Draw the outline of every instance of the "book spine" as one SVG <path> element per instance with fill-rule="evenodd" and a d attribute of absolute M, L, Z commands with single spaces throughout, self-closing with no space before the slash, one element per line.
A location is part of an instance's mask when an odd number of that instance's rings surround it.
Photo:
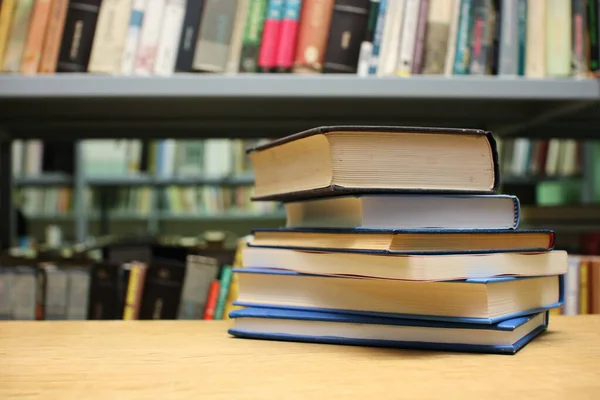
<path fill-rule="evenodd" d="M 46 33 L 44 39 L 43 48 L 40 60 L 39 71 L 41 73 L 54 73 L 56 70 L 65 21 L 67 13 L 69 1 L 67 0 L 53 0 L 51 6 L 50 14 Z"/>
<path fill-rule="evenodd" d="M 335 4 L 329 32 L 329 37 L 326 48 L 323 71 L 325 73 L 349 73 L 356 74 L 361 42 L 365 35 L 368 21 L 369 5 L 369 0 L 337 0 Z"/>
<path fill-rule="evenodd" d="M 546 4 L 547 8 L 546 19 L 546 67 L 547 75 L 553 77 L 562 77 L 569 76 L 571 72 L 571 26 L 572 22 L 571 13 L 571 6 L 570 2 L 559 0 L 547 0 Z"/>
<path fill-rule="evenodd" d="M 507 75 L 514 76 L 518 75 L 519 63 L 519 49 L 518 45 L 519 39 L 519 33 L 517 17 L 517 4 L 519 0 L 503 0 L 501 7 L 501 32 L 499 54 L 499 75 Z"/>
<path fill-rule="evenodd" d="M 131 0 L 103 0 L 100 10 L 92 47 L 88 70 L 91 72 L 111 74 L 118 74 L 121 70 L 122 59 L 125 43 L 127 37 L 129 22 L 131 11 Z"/>
<path fill-rule="evenodd" d="M 8 44 L 4 54 L 4 58 L 3 71 L 8 72 L 19 72 L 25 46 L 29 24 L 34 3 L 33 0 L 19 0 L 16 4 L 10 30 L 8 37 Z"/>
<path fill-rule="evenodd" d="M 4 54 L 9 42 L 9 35 L 11 28 L 13 17 L 14 10 L 16 6 L 16 0 L 3 0 L 2 6 L 0 9 L 0 70 L 4 62 Z"/>
<path fill-rule="evenodd" d="M 399 52 L 401 45 L 401 36 L 404 19 L 404 12 L 407 0 L 390 0 L 387 8 L 380 52 L 377 71 L 377 76 L 392 76 L 396 75 L 397 63 L 399 56 Z"/>
<path fill-rule="evenodd" d="M 207 297 L 206 306 L 204 313 L 203 320 L 214 320 L 215 311 L 219 295 L 220 289 L 220 280 L 214 280 L 210 285 Z"/>
<path fill-rule="evenodd" d="M 383 39 L 383 34 L 385 27 L 388 0 L 381 0 L 373 39 L 373 43 L 372 56 L 370 57 L 369 68 L 369 75 L 377 75 L 379 66 L 381 47 Z"/>
<path fill-rule="evenodd" d="M 327 42 L 329 29 L 333 12 L 334 0 L 305 0 L 302 7 L 298 37 L 298 42 L 295 56 L 294 67 L 294 72 L 301 73 L 318 73 L 322 71 Z"/>
<path fill-rule="evenodd" d="M 187 0 L 182 30 L 179 41 L 175 65 L 175 71 L 180 72 L 188 72 L 192 71 L 192 68 L 195 50 L 203 12 L 204 0 Z"/>
<path fill-rule="evenodd" d="M 87 71 L 99 11 L 101 4 L 101 0 L 82 0 L 78 1 L 70 1 L 67 13 L 57 66 L 57 72 L 83 72 Z"/>
<path fill-rule="evenodd" d="M 127 287 L 123 316 L 123 320 L 137 320 L 139 315 L 140 305 L 143 292 L 146 270 L 146 264 L 133 263 L 131 267 Z"/>
<path fill-rule="evenodd" d="M 168 0 L 165 8 L 161 33 L 159 37 L 156 60 L 154 67 L 154 72 L 156 75 L 167 76 L 172 75 L 175 69 L 178 45 L 180 40 L 185 13 L 186 4 L 185 0 Z"/>
<path fill-rule="evenodd" d="M 519 76 L 525 76 L 526 53 L 527 31 L 527 0 L 517 0 L 517 25 L 518 29 L 517 36 L 517 64 L 518 68 L 517 72 Z"/>
<path fill-rule="evenodd" d="M 452 13 L 454 6 L 453 0 L 449 1 L 445 0 L 430 0 L 430 4 L 428 12 L 428 17 L 426 31 L 423 60 L 423 66 L 420 72 L 423 74 L 429 74 L 442 75 L 444 71 L 445 62 L 449 44 L 450 28 L 452 21 Z"/>
<path fill-rule="evenodd" d="M 444 64 L 444 75 L 449 76 L 453 75 L 455 62 L 457 45 L 458 35 L 458 28 L 460 20 L 460 15 L 462 7 L 462 0 L 454 0 L 454 2 L 452 5 L 452 10 L 449 29 L 448 40 Z"/>
<path fill-rule="evenodd" d="M 373 55 L 373 41 L 379 13 L 380 4 L 380 0 L 371 0 L 369 10 L 367 28 L 364 40 L 361 42 L 357 70 L 357 75 L 361 77 L 368 76 L 370 67 L 371 59 Z"/>
<path fill-rule="evenodd" d="M 276 59 L 276 65 L 281 72 L 289 72 L 293 65 L 299 26 L 299 21 L 302 2 L 301 0 L 286 0 L 281 25 L 281 30 Z"/>
<path fill-rule="evenodd" d="M 220 73 L 224 72 L 227 65 L 230 44 L 233 31 L 237 7 L 237 0 L 210 0 L 206 1 L 199 34 L 194 55 L 193 69 L 199 71 Z"/>
<path fill-rule="evenodd" d="M 400 44 L 398 50 L 398 58 L 396 62 L 396 75 L 401 76 L 410 76 L 413 62 L 419 19 L 420 4 L 421 0 L 406 0 L 402 26 L 400 37 Z"/>
<path fill-rule="evenodd" d="M 545 28 L 545 2 L 541 2 L 537 0 L 529 0 L 527 6 L 527 34 L 525 76 L 532 78 L 541 78 L 545 76 L 545 39 L 546 35 Z"/>
<path fill-rule="evenodd" d="M 216 305 L 214 315 L 214 320 L 222 320 L 228 295 L 230 289 L 232 278 L 232 266 L 224 266 L 222 272 L 220 282 L 220 286 Z"/>
<path fill-rule="evenodd" d="M 165 0 L 149 0 L 143 18 L 138 47 L 135 58 L 134 69 L 133 71 L 135 75 L 142 75 L 147 76 L 153 74 L 154 66 L 162 24 L 162 20 L 166 2 Z"/>
<path fill-rule="evenodd" d="M 471 22 L 472 18 L 471 19 L 472 0 L 460 0 L 459 20 L 457 28 L 455 53 L 452 73 L 455 75 L 464 75 L 468 73 L 470 58 L 469 49 L 470 45 L 469 38 Z"/>
<path fill-rule="evenodd" d="M 258 61 L 262 34 L 263 32 L 268 0 L 251 0 L 244 31 L 242 48 L 241 52 L 239 70 L 242 72 L 257 72 L 258 68 Z"/>
<path fill-rule="evenodd" d="M 238 5 L 236 14 L 234 24 L 227 63 L 225 71 L 227 73 L 235 73 L 239 72 L 239 68 L 243 43 L 245 24 L 247 19 L 250 6 L 250 0 L 238 0 Z"/>
<path fill-rule="evenodd" d="M 32 13 L 23 56 L 20 69 L 22 74 L 36 74 L 39 68 L 42 51 L 51 9 L 52 0 L 36 0 Z"/>
<path fill-rule="evenodd" d="M 426 30 L 428 18 L 428 12 L 430 4 L 430 0 L 421 0 L 418 15 L 418 21 L 416 31 L 416 36 L 411 69 L 411 74 L 421 74 L 423 62 L 424 57 L 425 39 Z"/>
<path fill-rule="evenodd" d="M 122 54 L 120 70 L 123 75 L 131 75 L 133 72 L 135 64 L 135 58 L 139 42 L 140 34 L 143 22 L 144 14 L 148 0 L 132 0 L 131 10 Z"/>
<path fill-rule="evenodd" d="M 588 48 L 587 51 L 589 55 L 589 70 L 592 72 L 596 72 L 600 71 L 600 30 L 598 26 L 598 22 L 600 15 L 600 11 L 599 2 L 596 0 L 587 0 L 587 26 L 589 34 L 587 44 Z"/>
<path fill-rule="evenodd" d="M 492 9 L 491 8 L 491 0 L 474 0 L 473 7 L 473 19 L 471 37 L 471 47 L 470 56 L 469 73 L 473 75 L 484 75 L 488 69 L 488 36 L 491 29 L 490 22 Z"/>
<path fill-rule="evenodd" d="M 268 72 L 272 70 L 276 65 L 276 59 L 281 30 L 283 13 L 285 4 L 284 0 L 269 0 L 266 17 L 264 23 L 258 61 L 259 68 L 263 71 Z"/>
<path fill-rule="evenodd" d="M 587 53 L 588 49 L 587 42 L 588 37 L 587 20 L 586 0 L 572 0 L 571 5 L 573 17 L 573 21 L 571 24 L 571 69 L 573 76 L 584 77 L 588 74 L 588 60 Z"/>

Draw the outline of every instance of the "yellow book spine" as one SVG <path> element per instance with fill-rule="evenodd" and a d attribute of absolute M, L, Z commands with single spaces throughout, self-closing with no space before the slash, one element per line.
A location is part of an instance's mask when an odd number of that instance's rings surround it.
<path fill-rule="evenodd" d="M 14 13 L 15 5 L 15 0 L 2 0 L 2 6 L 0 10 L 0 66 L 3 65 L 4 59 L 4 54 L 7 46 L 9 34 Z"/>
<path fill-rule="evenodd" d="M 141 272 L 141 267 L 135 264 L 131 266 L 126 296 L 123 318 L 123 320 L 132 320 L 137 319 L 135 315 L 135 311 L 137 307 L 138 292 L 139 288 L 139 284 Z"/>
<path fill-rule="evenodd" d="M 228 296 L 225 306 L 223 317 L 226 320 L 230 319 L 229 317 L 229 313 L 235 310 L 243 308 L 244 307 L 233 305 L 233 302 L 237 300 L 239 289 L 238 277 L 236 273 L 232 274 L 232 279 Z M 238 240 L 238 244 L 234 258 L 233 268 L 243 268 L 242 250 L 246 245 L 248 237 L 244 237 Z"/>
<path fill-rule="evenodd" d="M 584 262 L 580 263 L 579 276 L 579 281 L 580 285 L 579 290 L 579 314 L 588 314 L 588 263 Z"/>

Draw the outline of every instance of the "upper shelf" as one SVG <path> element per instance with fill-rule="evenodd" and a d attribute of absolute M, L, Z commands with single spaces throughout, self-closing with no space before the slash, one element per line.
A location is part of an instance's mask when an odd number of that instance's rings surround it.
<path fill-rule="evenodd" d="M 481 127 L 507 134 L 521 134 L 527 123 L 544 122 L 546 126 L 524 131 L 526 135 L 582 135 L 600 121 L 600 81 L 588 79 L 533 79 L 471 76 L 460 77 L 418 76 L 407 78 L 361 78 L 351 75 L 319 75 L 259 74 L 237 75 L 179 74 L 172 77 L 142 77 L 102 76 L 87 74 L 59 74 L 30 77 L 11 75 L 0 76 L 0 119 L 14 137 L 48 137 L 51 133 L 66 138 L 140 137 L 276 137 L 324 124 L 443 125 L 462 127 Z M 557 115 L 563 115 L 550 126 L 546 121 Z M 564 132 L 567 123 L 570 132 Z"/>

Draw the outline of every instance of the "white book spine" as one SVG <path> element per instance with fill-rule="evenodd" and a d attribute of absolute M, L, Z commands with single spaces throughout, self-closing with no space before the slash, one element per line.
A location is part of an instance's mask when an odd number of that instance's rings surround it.
<path fill-rule="evenodd" d="M 153 73 L 160 34 L 162 26 L 163 14 L 166 2 L 165 0 L 149 0 L 144 15 L 140 36 L 138 48 L 136 53 L 134 71 L 134 75 L 150 75 Z"/>
<path fill-rule="evenodd" d="M 405 4 L 405 0 L 394 0 L 388 2 L 388 7 L 385 19 L 384 29 L 379 60 L 379 65 L 377 71 L 377 76 L 390 76 L 395 75 L 396 66 L 398 57 L 398 51 L 400 44 L 400 36 L 402 28 L 403 17 Z"/>
<path fill-rule="evenodd" d="M 411 70 L 417 33 L 417 29 L 419 18 L 420 0 L 406 0 L 405 8 L 399 47 L 396 74 L 400 76 L 408 76 L 411 74 Z"/>
<path fill-rule="evenodd" d="M 168 0 L 164 10 L 164 16 L 162 24 L 162 30 L 160 34 L 154 67 L 154 72 L 156 75 L 169 76 L 173 74 L 175 67 L 180 38 L 182 30 L 186 7 L 186 0 Z"/>
<path fill-rule="evenodd" d="M 579 310 L 579 274 L 581 258 L 578 256 L 569 255 L 568 260 L 568 268 L 567 273 L 565 276 L 564 305 L 563 315 L 577 315 Z"/>
<path fill-rule="evenodd" d="M 125 40 L 121 64 L 121 73 L 125 75 L 131 75 L 133 72 L 137 50 L 139 42 L 140 34 L 147 2 L 149 0 L 133 0 L 130 15 L 129 23 Z"/>
<path fill-rule="evenodd" d="M 88 70 L 92 72 L 114 74 L 118 74 L 121 69 L 121 60 L 126 39 L 131 7 L 131 0 L 103 0 L 99 14 L 97 27 L 94 36 L 93 45 Z"/>
<path fill-rule="evenodd" d="M 453 6 L 454 6 L 450 28 L 448 46 L 446 54 L 445 66 L 444 71 L 444 75 L 451 76 L 453 73 L 454 60 L 456 51 L 456 45 L 457 33 L 460 16 L 461 5 L 462 1 L 460 0 L 455 0 Z"/>

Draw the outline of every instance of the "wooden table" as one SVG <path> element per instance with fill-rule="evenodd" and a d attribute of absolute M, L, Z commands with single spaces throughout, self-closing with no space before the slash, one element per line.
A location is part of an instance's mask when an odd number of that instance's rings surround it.
<path fill-rule="evenodd" d="M 600 399 L 600 316 L 552 317 L 549 331 L 514 356 L 408 351 L 341 346 L 260 341 L 229 338 L 226 332 L 229 321 L 170 321 L 0 322 L 0 400 L 36 398 L 69 400 L 104 399 L 195 399 L 261 399 L 388 399 L 469 398 L 487 400 L 502 398 L 514 400 L 527 399 Z"/>

